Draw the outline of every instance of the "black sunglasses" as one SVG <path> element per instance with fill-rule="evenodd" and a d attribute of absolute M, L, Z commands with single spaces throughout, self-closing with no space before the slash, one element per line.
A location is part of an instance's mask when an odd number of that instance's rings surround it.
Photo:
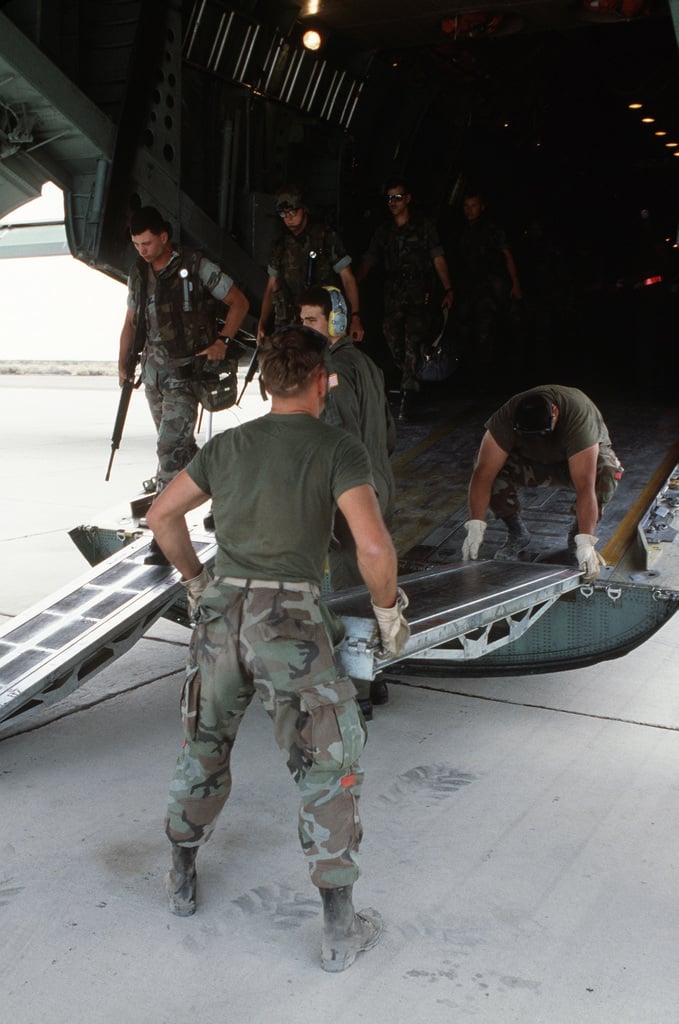
<path fill-rule="evenodd" d="M 387 194 L 386 199 L 387 203 L 398 202 L 396 201 L 401 201 L 405 198 L 405 194 Z"/>

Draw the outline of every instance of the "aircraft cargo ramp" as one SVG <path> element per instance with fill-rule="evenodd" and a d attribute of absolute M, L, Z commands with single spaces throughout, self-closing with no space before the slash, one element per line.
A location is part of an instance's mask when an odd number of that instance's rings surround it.
<path fill-rule="evenodd" d="M 175 569 L 144 564 L 151 534 L 145 533 L 65 588 L 10 621 L 0 633 L 0 736 L 37 709 L 61 700 L 132 647 L 154 621 L 178 603 L 176 618 L 182 622 L 182 592 Z M 433 572 L 417 573 L 401 578 L 410 600 L 408 615 L 412 634 L 404 655 L 420 657 L 439 643 L 452 644 L 458 658 L 470 660 L 520 637 L 562 594 L 579 586 L 580 574 L 574 569 L 515 563 L 481 562 L 442 568 Z M 396 660 L 382 656 L 366 589 L 358 588 L 327 599 L 346 624 L 346 635 L 340 651 L 347 673 L 369 680 Z M 209 565 L 214 561 L 215 543 L 209 535 L 192 538 L 200 558 Z"/>

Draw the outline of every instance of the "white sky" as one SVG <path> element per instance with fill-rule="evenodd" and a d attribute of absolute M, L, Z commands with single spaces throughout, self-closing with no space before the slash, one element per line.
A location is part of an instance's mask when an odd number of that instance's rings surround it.
<path fill-rule="evenodd" d="M 69 256 L 0 259 L 0 360 L 88 360 L 117 361 L 119 336 L 125 312 L 126 287 Z M 48 183 L 43 189 L 41 197 L 25 204 L 2 219 L 5 223 L 64 219 L 62 191 Z"/>

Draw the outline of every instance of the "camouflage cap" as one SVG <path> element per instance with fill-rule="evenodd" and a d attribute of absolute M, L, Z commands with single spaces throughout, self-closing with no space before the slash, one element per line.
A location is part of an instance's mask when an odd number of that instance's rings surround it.
<path fill-rule="evenodd" d="M 304 206 L 303 198 L 299 190 L 288 188 L 276 194 L 276 212 L 280 213 L 291 210 L 295 210 Z"/>

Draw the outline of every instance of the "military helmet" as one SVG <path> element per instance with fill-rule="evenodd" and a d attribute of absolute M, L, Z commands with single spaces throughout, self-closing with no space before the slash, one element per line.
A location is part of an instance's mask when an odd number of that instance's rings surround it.
<path fill-rule="evenodd" d="M 282 187 L 276 194 L 276 202 L 275 206 L 277 214 L 298 209 L 305 206 L 301 192 L 297 186 L 291 185 Z"/>

